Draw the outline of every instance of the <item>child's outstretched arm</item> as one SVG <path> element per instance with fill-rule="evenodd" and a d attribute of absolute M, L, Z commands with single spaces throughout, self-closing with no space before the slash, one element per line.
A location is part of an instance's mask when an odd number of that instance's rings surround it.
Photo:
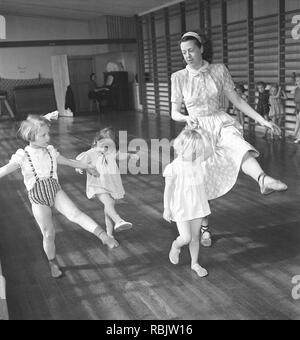
<path fill-rule="evenodd" d="M 19 164 L 15 163 L 10 163 L 0 168 L 0 178 L 4 177 L 17 170 L 18 168 L 19 170 Z"/>
<path fill-rule="evenodd" d="M 130 159 L 135 160 L 139 160 L 139 158 L 140 158 L 138 154 L 134 153 L 125 153 L 118 151 L 117 156 L 118 159 L 121 160 L 125 160 Z"/>
<path fill-rule="evenodd" d="M 98 172 L 95 167 L 87 163 L 85 163 L 81 161 L 76 160 L 68 159 L 61 155 L 59 155 L 57 159 L 58 164 L 63 165 L 69 166 L 76 169 L 76 168 L 85 170 L 91 175 L 97 177 L 101 176 L 100 175 Z"/>
<path fill-rule="evenodd" d="M 173 181 L 172 177 L 166 177 L 165 180 L 164 200 L 164 210 L 163 217 L 167 222 L 171 223 L 172 217 L 171 209 L 170 208 L 171 204 L 171 200 L 173 188 Z"/>

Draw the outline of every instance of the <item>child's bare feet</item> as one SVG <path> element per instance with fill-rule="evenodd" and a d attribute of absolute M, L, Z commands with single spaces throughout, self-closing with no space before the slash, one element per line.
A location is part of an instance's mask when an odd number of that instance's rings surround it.
<path fill-rule="evenodd" d="M 56 262 L 57 261 L 49 261 L 50 268 L 51 272 L 51 276 L 56 279 L 62 277 L 63 274 L 58 265 Z"/>
<path fill-rule="evenodd" d="M 113 237 L 108 236 L 104 231 L 100 236 L 100 238 L 103 244 L 108 246 L 111 249 L 117 248 L 119 245 L 118 241 Z"/>
<path fill-rule="evenodd" d="M 196 272 L 199 277 L 202 278 L 208 276 L 208 273 L 206 269 L 202 267 L 198 264 L 196 264 L 192 266 L 191 269 Z"/>

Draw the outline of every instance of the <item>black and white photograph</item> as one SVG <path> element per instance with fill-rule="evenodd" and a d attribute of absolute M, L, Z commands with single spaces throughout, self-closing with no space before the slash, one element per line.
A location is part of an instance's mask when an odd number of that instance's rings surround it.
<path fill-rule="evenodd" d="M 300 320 L 300 167 L 300 0 L 0 0 L 0 321 L 42 320 L 55 321 L 79 320 L 100 321 L 99 336 L 125 338 L 191 336 L 199 333 L 199 320 Z"/>

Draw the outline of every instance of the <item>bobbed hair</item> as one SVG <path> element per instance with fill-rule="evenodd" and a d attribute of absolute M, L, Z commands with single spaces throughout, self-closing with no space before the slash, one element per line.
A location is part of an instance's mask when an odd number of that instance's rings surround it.
<path fill-rule="evenodd" d="M 51 125 L 50 121 L 45 118 L 41 116 L 31 115 L 29 115 L 26 120 L 23 121 L 20 126 L 17 135 L 25 141 L 28 142 L 34 142 L 39 131 L 42 127 L 50 127 Z"/>
<path fill-rule="evenodd" d="M 114 143 L 117 151 L 118 149 L 119 151 L 119 141 L 117 133 L 114 128 L 110 127 L 107 127 L 97 132 L 94 138 L 91 147 L 92 145 L 92 148 L 96 147 L 98 142 L 103 140 L 104 143 L 106 139 L 109 145 L 110 141 L 113 141 Z"/>
<path fill-rule="evenodd" d="M 175 140 L 174 143 L 174 148 L 176 152 L 179 156 L 185 157 L 185 155 L 191 156 L 189 155 L 194 154 L 195 154 L 197 158 L 203 155 L 204 155 L 204 142 L 202 137 L 200 133 L 194 129 L 186 128 L 179 135 Z"/>

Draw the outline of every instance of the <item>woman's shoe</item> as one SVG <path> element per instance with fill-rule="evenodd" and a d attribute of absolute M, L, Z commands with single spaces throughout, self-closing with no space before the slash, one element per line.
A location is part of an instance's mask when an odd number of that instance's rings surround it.
<path fill-rule="evenodd" d="M 201 233 L 200 244 L 204 247 L 211 247 L 212 245 L 212 236 L 208 228 L 209 227 L 203 227 L 202 225 L 201 229 Z"/>
<path fill-rule="evenodd" d="M 261 194 L 266 195 L 268 195 L 272 193 L 277 191 L 278 192 L 286 191 L 288 188 L 288 186 L 284 183 L 279 180 L 274 179 L 264 173 L 263 173 L 259 176 L 258 181 L 258 182 L 260 186 Z M 270 180 L 267 184 L 265 180 L 267 176 L 268 177 L 271 178 L 271 182 Z"/>

